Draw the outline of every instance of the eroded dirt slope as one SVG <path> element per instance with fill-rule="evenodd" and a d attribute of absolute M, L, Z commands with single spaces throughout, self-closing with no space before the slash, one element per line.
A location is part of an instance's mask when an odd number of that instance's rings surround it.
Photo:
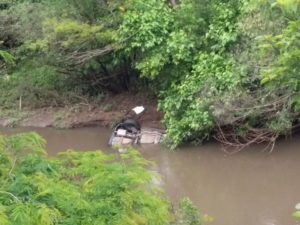
<path fill-rule="evenodd" d="M 107 96 L 100 101 L 91 103 L 85 101 L 77 104 L 63 107 L 49 107 L 37 109 L 25 109 L 20 113 L 15 113 L 11 115 L 0 116 L 0 126 L 17 126 L 40 127 L 54 127 L 67 128 L 89 126 L 99 125 L 100 126 L 112 126 L 127 115 L 132 108 L 138 105 L 143 105 L 145 108 L 145 112 L 141 115 L 140 120 L 142 126 L 157 128 L 162 128 L 161 120 L 163 115 L 157 111 L 157 103 L 155 99 L 139 94 L 125 93 L 112 96 Z"/>

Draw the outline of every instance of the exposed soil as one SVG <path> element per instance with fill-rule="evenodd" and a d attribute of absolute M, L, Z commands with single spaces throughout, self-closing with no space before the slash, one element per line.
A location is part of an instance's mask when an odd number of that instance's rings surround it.
<path fill-rule="evenodd" d="M 139 105 L 143 105 L 146 108 L 139 119 L 142 126 L 154 128 L 162 128 L 162 124 L 160 122 L 162 118 L 163 114 L 157 111 L 157 103 L 155 99 L 140 95 L 140 94 L 125 93 L 117 95 L 105 97 L 103 100 L 95 103 L 89 103 L 85 101 L 74 105 L 62 107 L 49 107 L 31 110 L 27 109 L 23 109 L 22 116 L 0 116 L 0 126 L 46 127 L 70 128 L 88 126 L 112 126 L 123 118 L 130 112 L 132 108 Z"/>

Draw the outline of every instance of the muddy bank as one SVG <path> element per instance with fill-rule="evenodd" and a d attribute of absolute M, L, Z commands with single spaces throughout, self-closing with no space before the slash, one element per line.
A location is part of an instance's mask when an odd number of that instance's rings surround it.
<path fill-rule="evenodd" d="M 16 109 L 14 110 L 0 110 L 0 126 L 9 127 L 46 127 L 69 128 L 92 126 L 103 126 L 110 127 L 120 120 L 125 117 L 128 112 L 134 107 L 138 105 L 143 105 L 146 109 L 140 118 L 140 123 L 144 126 L 155 128 L 162 128 L 161 120 L 163 115 L 157 111 L 157 100 L 136 94 L 125 93 L 120 95 L 108 96 L 98 102 L 88 103 L 90 102 L 83 102 L 63 107 L 48 107 L 37 109 L 24 109 L 21 111 Z"/>

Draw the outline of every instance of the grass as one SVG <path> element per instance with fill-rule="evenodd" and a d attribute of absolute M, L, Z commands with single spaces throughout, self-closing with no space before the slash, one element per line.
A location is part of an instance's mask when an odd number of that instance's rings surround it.
<path fill-rule="evenodd" d="M 25 111 L 23 111 L 12 109 L 4 109 L 0 108 L 0 119 L 6 119 L 4 126 L 9 127 L 13 127 L 17 126 L 19 121 L 20 121 L 29 115 L 29 113 Z"/>

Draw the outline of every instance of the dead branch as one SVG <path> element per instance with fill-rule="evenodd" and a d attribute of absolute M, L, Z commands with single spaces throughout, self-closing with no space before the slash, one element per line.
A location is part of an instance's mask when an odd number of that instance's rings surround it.
<path fill-rule="evenodd" d="M 233 126 L 221 126 L 217 123 L 215 129 L 215 133 L 214 138 L 218 141 L 223 144 L 223 150 L 228 154 L 234 154 L 239 152 L 253 144 L 258 144 L 267 143 L 267 144 L 263 151 L 267 151 L 270 153 L 273 151 L 276 141 L 279 136 L 279 133 L 263 128 L 250 128 L 247 133 L 242 136 L 238 135 L 235 130 Z"/>
<path fill-rule="evenodd" d="M 126 38 L 115 43 L 106 45 L 105 47 L 92 50 L 83 51 L 79 51 L 79 49 L 71 53 L 67 59 L 72 60 L 70 61 L 75 61 L 78 65 L 83 63 L 95 57 L 102 56 L 106 55 L 118 49 L 118 46 L 125 42 L 129 39 L 133 37 L 136 34 L 132 34 L 132 35 Z"/>
<path fill-rule="evenodd" d="M 68 59 L 70 60 L 74 60 L 79 64 L 81 64 L 95 57 L 100 56 L 102 56 L 110 53 L 115 49 L 110 45 L 108 45 L 103 48 L 99 49 L 90 50 L 83 52 L 74 52 L 70 55 L 69 55 Z"/>

